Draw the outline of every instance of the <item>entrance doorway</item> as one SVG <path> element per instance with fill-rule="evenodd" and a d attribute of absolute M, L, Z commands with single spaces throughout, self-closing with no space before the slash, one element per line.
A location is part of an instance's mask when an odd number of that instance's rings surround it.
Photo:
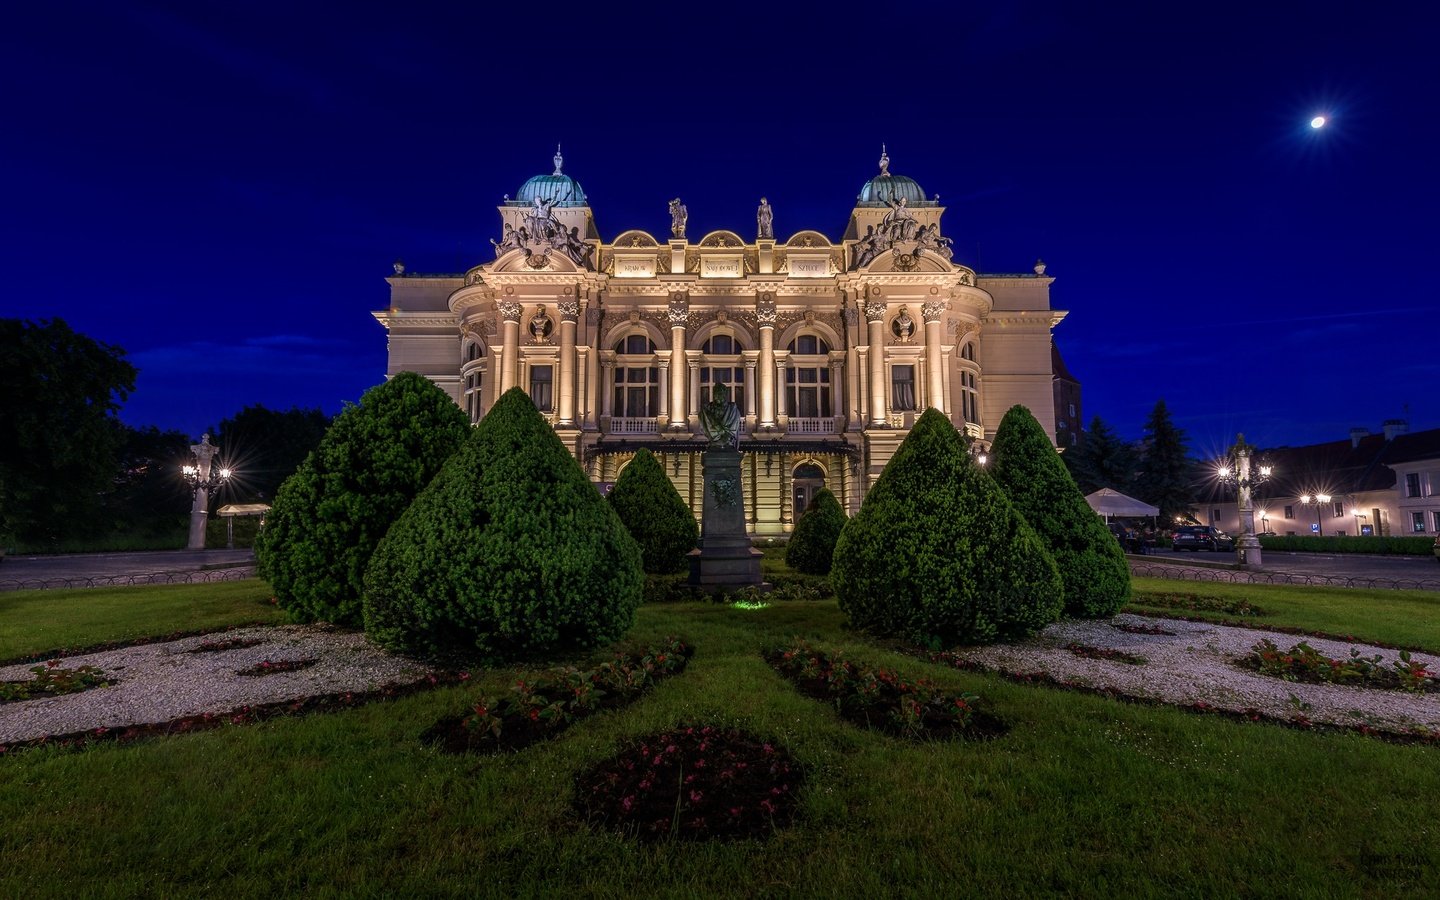
<path fill-rule="evenodd" d="M 799 465 L 794 471 L 792 480 L 793 502 L 793 516 L 796 522 L 813 501 L 815 494 L 824 487 L 824 471 L 817 465 L 810 463 Z"/>

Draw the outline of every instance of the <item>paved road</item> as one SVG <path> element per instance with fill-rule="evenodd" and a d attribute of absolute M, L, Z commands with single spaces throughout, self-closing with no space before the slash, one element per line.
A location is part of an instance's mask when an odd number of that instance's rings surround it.
<path fill-rule="evenodd" d="M 1283 581 L 1285 576 L 1292 576 L 1294 583 L 1328 583 L 1344 585 L 1347 580 L 1357 587 L 1396 587 L 1440 590 L 1440 564 L 1432 557 L 1397 557 L 1344 554 L 1292 553 L 1270 551 L 1263 554 L 1264 567 L 1249 574 L 1234 570 L 1236 558 L 1233 553 L 1159 551 L 1142 556 L 1129 555 L 1132 568 L 1144 574 L 1144 568 L 1158 564 L 1186 568 L 1198 580 Z"/>
<path fill-rule="evenodd" d="M 73 586 L 104 586 L 146 581 L 140 576 L 155 576 L 153 582 L 200 580 L 212 575 L 218 579 L 228 574 L 233 577 L 254 564 L 253 552 L 245 550 L 156 551 L 119 553 L 47 555 L 43 556 L 8 556 L 0 565 L 0 590 L 23 588 Z"/>

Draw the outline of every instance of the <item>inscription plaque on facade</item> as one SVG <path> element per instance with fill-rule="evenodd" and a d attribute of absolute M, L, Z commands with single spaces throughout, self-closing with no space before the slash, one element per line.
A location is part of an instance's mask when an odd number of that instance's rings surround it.
<path fill-rule="evenodd" d="M 701 258 L 700 277 L 738 278 L 743 276 L 742 260 L 740 256 L 713 257 L 707 256 Z"/>

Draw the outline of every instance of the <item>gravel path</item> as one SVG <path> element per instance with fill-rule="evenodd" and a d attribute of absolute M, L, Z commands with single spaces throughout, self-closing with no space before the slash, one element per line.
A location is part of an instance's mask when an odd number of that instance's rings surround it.
<path fill-rule="evenodd" d="M 1352 726 L 1361 724 L 1405 731 L 1416 725 L 1440 730 L 1440 693 L 1418 694 L 1396 690 L 1290 682 L 1249 671 L 1236 665 L 1261 639 L 1269 639 L 1284 650 L 1301 641 L 1334 658 L 1348 657 L 1353 646 L 1368 658 L 1378 653 L 1386 666 L 1398 659 L 1398 652 L 1362 644 L 1268 632 L 1254 629 L 1120 614 L 1112 620 L 1062 622 L 1051 625 L 1027 643 L 962 649 L 954 655 L 1006 673 L 1041 671 L 1068 682 L 1176 704 L 1204 703 L 1240 713 L 1252 708 L 1285 719 L 1302 714 L 1313 722 Z M 1094 647 L 1118 650 L 1145 658 L 1146 665 L 1082 658 L 1064 648 L 1071 642 Z M 1157 627 L 1176 633 L 1172 636 L 1126 633 L 1108 623 Z M 1440 659 L 1426 654 L 1412 654 L 1432 671 L 1440 670 Z"/>
<path fill-rule="evenodd" d="M 1203 703 L 1242 713 L 1252 708 L 1283 719 L 1302 714 L 1315 722 L 1406 730 L 1418 726 L 1440 730 L 1440 693 L 1416 694 L 1382 689 L 1298 683 L 1263 676 L 1235 665 L 1261 639 L 1268 638 L 1284 649 L 1303 639 L 1330 657 L 1346 657 L 1353 646 L 1366 656 L 1379 653 L 1387 666 L 1399 652 L 1320 638 L 1304 638 L 1244 628 L 1122 614 L 1105 621 L 1069 621 L 1051 625 L 1029 642 L 965 649 L 955 654 L 992 669 L 1013 673 L 1042 671 L 1065 681 L 1176 704 Z M 367 642 L 363 634 L 311 626 L 247 627 L 210 635 L 64 658 L 62 667 L 97 666 L 118 683 L 74 694 L 0 705 L 0 743 L 24 741 L 47 735 L 166 722 L 183 716 L 225 712 L 240 707 L 419 681 L 434 671 L 420 663 L 387 654 Z M 1064 648 L 1070 642 L 1127 652 L 1147 659 L 1145 665 L 1081 658 Z M 317 658 L 309 668 L 259 677 L 238 676 L 237 672 L 261 663 Z M 188 652 L 204 642 L 260 638 L 254 646 L 218 652 Z M 1109 622 L 1164 628 L 1175 636 L 1131 634 L 1110 626 Z M 0 668 L 0 680 L 27 680 L 33 663 Z M 1440 669 L 1440 658 L 1417 654 L 1432 670 Z"/>
<path fill-rule="evenodd" d="M 241 628 L 215 634 L 63 658 L 61 666 L 70 670 L 88 664 L 101 669 L 117 683 L 68 695 L 0 704 L 0 743 L 22 741 L 48 735 L 165 722 L 184 716 L 224 712 L 244 706 L 350 691 L 362 692 L 390 684 L 412 683 L 433 672 L 421 664 L 385 653 L 368 642 L 362 633 L 335 631 L 315 626 L 288 625 Z M 313 658 L 318 661 L 309 668 L 254 677 L 235 674 L 260 663 Z M 237 640 L 261 639 L 253 646 L 218 652 L 187 652 L 207 641 Z M 29 680 L 34 663 L 0 667 L 0 681 Z"/>

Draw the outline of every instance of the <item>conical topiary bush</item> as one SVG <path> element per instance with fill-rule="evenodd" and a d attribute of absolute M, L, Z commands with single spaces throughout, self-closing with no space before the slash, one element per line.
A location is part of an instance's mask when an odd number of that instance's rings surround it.
<path fill-rule="evenodd" d="M 381 646 L 411 654 L 496 661 L 590 647 L 617 639 L 629 628 L 642 595 L 641 553 L 636 543 L 523 391 L 515 388 L 503 395 L 427 488 L 417 498 L 378 546 L 365 577 L 364 617 L 366 632 Z"/>
<path fill-rule="evenodd" d="M 358 404 L 347 406 L 334 420 L 316 449 L 280 487 L 255 545 L 259 574 L 270 582 L 279 605 L 301 621 L 319 620 L 358 626 L 362 621 L 361 602 L 364 570 L 381 538 L 470 432 L 469 419 L 448 395 L 427 378 L 412 372 L 403 372 L 364 393 Z"/>
<path fill-rule="evenodd" d="M 1091 618 L 1112 616 L 1131 596 L 1130 572 L 1121 547 L 1088 504 L 1039 422 L 1024 405 L 1015 405 L 1004 415 L 991 448 L 991 472 L 997 483 L 1037 533 L 1057 563 L 1064 584 L 1065 610 L 1068 615 Z"/>
<path fill-rule="evenodd" d="M 609 503 L 642 550 L 644 571 L 653 574 L 679 573 L 686 567 L 688 554 L 698 543 L 699 529 L 693 513 L 665 474 L 660 463 L 648 449 L 641 448 L 621 472 L 608 497 Z"/>
<path fill-rule="evenodd" d="M 805 511 L 798 522 L 786 548 L 785 559 L 786 564 L 797 571 L 808 574 L 825 575 L 831 571 L 834 551 L 840 534 L 847 521 L 847 516 L 837 500 L 829 490 L 823 488 L 814 495 L 810 505 Z"/>
<path fill-rule="evenodd" d="M 944 415 L 933 409 L 925 411 L 868 493 L 857 515 L 845 527 L 836 546 L 831 579 L 843 610 L 853 625 L 873 633 L 937 647 L 1026 637 L 1058 617 L 1062 604 L 1062 586 L 1056 567 L 1034 532 L 989 475 L 972 462 L 959 435 Z"/>

